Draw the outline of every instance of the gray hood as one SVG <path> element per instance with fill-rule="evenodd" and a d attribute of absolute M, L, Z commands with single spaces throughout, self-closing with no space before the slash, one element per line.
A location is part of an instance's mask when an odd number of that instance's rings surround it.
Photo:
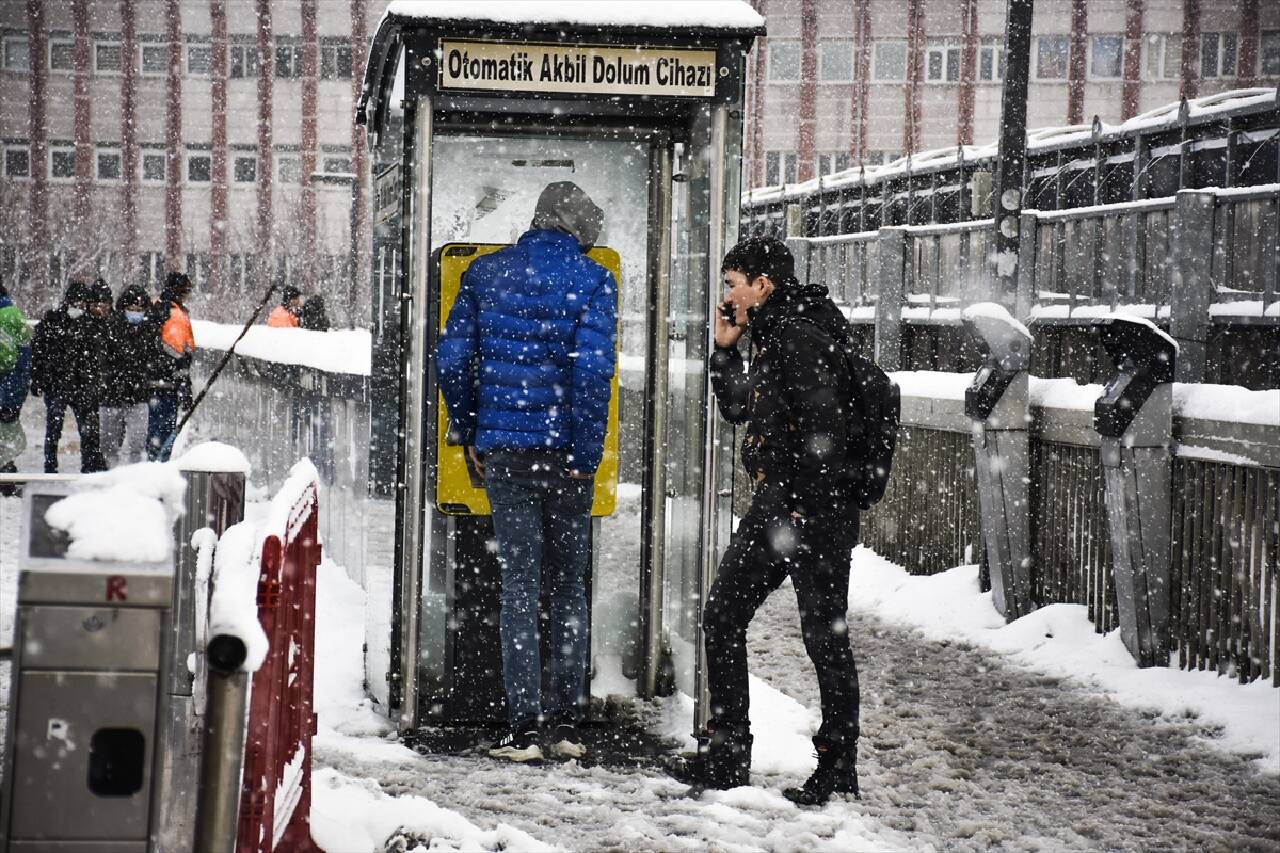
<path fill-rule="evenodd" d="M 584 252 L 594 246 L 599 236 L 603 223 L 603 212 L 579 186 L 569 180 L 549 184 L 542 192 L 537 203 L 534 216 L 530 227 L 534 229 L 556 229 L 575 237 Z"/>

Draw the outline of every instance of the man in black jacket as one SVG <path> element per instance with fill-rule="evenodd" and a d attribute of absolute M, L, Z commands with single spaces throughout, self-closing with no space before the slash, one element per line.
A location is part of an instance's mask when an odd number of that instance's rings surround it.
<path fill-rule="evenodd" d="M 87 312 L 95 297 L 91 288 L 82 282 L 74 281 L 69 284 L 62 306 L 47 312 L 35 330 L 32 345 L 33 370 L 31 392 L 35 396 L 44 395 L 46 407 L 46 431 L 44 449 L 44 471 L 56 474 L 58 467 L 57 451 L 63 428 L 66 409 L 70 407 L 76 419 L 81 445 L 81 469 L 84 473 L 105 470 L 106 466 L 100 450 L 99 419 L 98 407 L 101 393 L 100 356 L 102 322 Z"/>
<path fill-rule="evenodd" d="M 156 368 L 154 363 L 161 355 L 159 348 L 159 328 L 148 315 L 150 300 L 146 290 L 133 284 L 123 290 L 116 302 L 116 309 L 108 319 L 103 357 L 103 396 L 100 413 L 103 454 L 111 468 L 121 461 L 126 464 L 145 461 L 148 424 L 149 381 Z"/>
<path fill-rule="evenodd" d="M 753 500 L 721 562 L 703 614 L 712 719 L 697 759 L 676 774 L 687 782 L 704 787 L 727 788 L 748 784 L 752 740 L 748 716 L 747 625 L 766 597 L 790 575 L 797 596 L 805 647 L 817 671 L 823 720 L 815 739 L 819 767 L 803 787 L 783 791 L 791 800 L 808 805 L 825 803 L 833 792 L 857 794 L 855 765 L 859 702 L 857 673 L 849 642 L 846 619 L 851 553 L 858 536 L 856 482 L 846 459 L 846 408 L 853 398 L 846 354 L 848 325 L 822 285 L 803 285 L 795 278 L 793 256 L 782 241 L 756 237 L 741 242 L 727 253 L 722 265 L 727 296 L 716 319 L 711 376 L 721 414 L 733 424 L 747 424 L 741 459 L 754 486 Z M 736 344 L 748 326 L 755 355 L 748 371 Z"/>

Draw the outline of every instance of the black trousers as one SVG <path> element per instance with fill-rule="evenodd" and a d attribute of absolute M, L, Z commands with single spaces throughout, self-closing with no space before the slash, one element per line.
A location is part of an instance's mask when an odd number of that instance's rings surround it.
<path fill-rule="evenodd" d="M 790 575 L 795 589 L 806 650 L 816 669 L 822 708 L 822 725 L 817 734 L 832 741 L 853 743 L 858 737 L 859 691 L 857 671 L 849 641 L 846 619 L 851 553 L 858 536 L 858 514 L 855 506 L 833 506 L 814 517 L 794 520 L 786 510 L 784 485 L 764 483 L 758 490 L 745 517 L 741 521 L 720 564 L 703 615 L 711 712 L 718 725 L 747 726 L 749 706 L 746 630 L 760 604 Z"/>
<path fill-rule="evenodd" d="M 107 466 L 100 448 L 100 425 L 98 405 L 69 401 L 46 392 L 45 398 L 46 410 L 46 430 L 44 448 L 44 469 L 46 473 L 56 473 L 58 469 L 58 446 L 63 431 L 66 408 L 70 407 L 76 419 L 81 447 L 81 472 L 88 473 L 107 470 Z"/>

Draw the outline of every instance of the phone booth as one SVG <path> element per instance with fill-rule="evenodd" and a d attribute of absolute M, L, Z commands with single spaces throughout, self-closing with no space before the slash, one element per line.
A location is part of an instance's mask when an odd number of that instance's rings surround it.
<path fill-rule="evenodd" d="M 445 408 L 435 383 L 433 351 L 466 268 L 478 257 L 512 243 L 529 227 L 540 191 L 551 182 L 571 180 L 604 210 L 605 224 L 591 257 L 613 272 L 618 282 L 618 355 L 604 456 L 595 480 L 589 584 L 591 693 L 649 697 L 676 689 L 696 698 L 695 728 L 707 720 L 698 614 L 731 530 L 733 431 L 720 428 L 707 374 L 712 315 L 722 290 L 719 261 L 738 233 L 745 56 L 764 20 L 740 0 L 710 3 L 622 2 L 567 4 L 548 18 L 548 4 L 391 2 L 374 38 L 357 120 L 367 128 L 378 165 L 377 234 L 394 241 L 392 275 L 374 276 L 383 362 L 395 365 L 396 394 L 385 396 L 394 430 L 396 523 L 386 702 L 405 736 L 427 726 L 484 726 L 505 720 L 498 624 L 500 577 L 483 485 L 461 448 L 447 444 Z"/>

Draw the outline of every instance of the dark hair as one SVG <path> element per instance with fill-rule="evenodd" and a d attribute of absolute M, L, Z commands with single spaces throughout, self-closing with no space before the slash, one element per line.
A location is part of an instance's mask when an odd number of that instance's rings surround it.
<path fill-rule="evenodd" d="M 294 299 L 301 297 L 302 293 L 300 289 L 292 285 L 288 285 L 283 288 L 282 295 L 282 304 L 286 305 Z"/>
<path fill-rule="evenodd" d="M 302 307 L 300 322 L 302 328 L 317 331 L 329 331 L 330 325 L 322 296 L 317 294 L 308 298 Z"/>
<path fill-rule="evenodd" d="M 110 286 L 101 278 L 97 278 L 94 283 L 89 289 L 89 300 L 96 303 L 107 303 L 108 305 L 114 300 Z"/>
<path fill-rule="evenodd" d="M 173 293 L 177 293 L 185 291 L 191 291 L 193 287 L 191 280 L 187 274 L 180 272 L 168 272 L 164 290 Z"/>
<path fill-rule="evenodd" d="M 72 280 L 65 291 L 64 302 L 68 303 L 80 301 L 87 301 L 90 296 L 89 287 L 83 281 L 77 280 Z"/>
<path fill-rule="evenodd" d="M 785 243 L 772 237 L 756 236 L 740 241 L 727 252 L 721 266 L 722 271 L 740 272 L 746 276 L 749 282 L 759 276 L 764 276 L 770 279 L 777 288 L 795 284 L 797 280 L 794 271 L 794 257 Z"/>
<path fill-rule="evenodd" d="M 129 305 L 138 304 L 142 305 L 144 309 L 150 305 L 150 298 L 146 291 L 143 287 L 136 285 L 130 285 L 123 289 L 116 301 L 116 309 L 122 311 Z"/>

